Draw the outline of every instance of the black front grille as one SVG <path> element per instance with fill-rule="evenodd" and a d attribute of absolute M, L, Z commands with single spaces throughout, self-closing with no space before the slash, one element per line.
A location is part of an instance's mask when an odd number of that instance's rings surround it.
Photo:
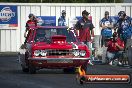
<path fill-rule="evenodd" d="M 72 51 L 70 50 L 47 50 L 47 56 L 57 56 L 55 55 L 60 56 L 64 56 L 72 54 Z"/>
<path fill-rule="evenodd" d="M 73 63 L 73 60 L 71 59 L 56 59 L 52 60 L 51 59 L 47 60 L 47 63 Z"/>

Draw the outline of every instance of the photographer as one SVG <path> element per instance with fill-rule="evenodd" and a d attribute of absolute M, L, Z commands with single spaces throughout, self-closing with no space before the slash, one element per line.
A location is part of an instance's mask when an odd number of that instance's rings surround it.
<path fill-rule="evenodd" d="M 122 55 L 122 53 L 124 49 L 124 43 L 118 36 L 116 32 L 113 33 L 113 37 L 109 42 L 108 40 L 107 47 L 108 47 L 107 50 L 107 58 L 110 63 L 108 64 L 113 65 L 114 60 L 118 59 L 119 60 Z M 121 64 L 120 61 L 118 64 L 122 65 Z"/>

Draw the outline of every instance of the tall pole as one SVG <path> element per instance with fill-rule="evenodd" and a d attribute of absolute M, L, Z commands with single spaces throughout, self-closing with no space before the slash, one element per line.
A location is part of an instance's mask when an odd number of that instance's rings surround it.
<path fill-rule="evenodd" d="M 41 4 L 43 1 L 44 0 L 41 0 Z"/>

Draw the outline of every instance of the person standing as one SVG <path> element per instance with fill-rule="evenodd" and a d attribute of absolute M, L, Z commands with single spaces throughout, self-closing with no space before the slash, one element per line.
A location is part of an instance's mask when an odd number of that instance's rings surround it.
<path fill-rule="evenodd" d="M 61 13 L 62 13 L 61 17 L 59 17 L 58 22 L 58 26 L 67 26 L 66 13 L 65 9 L 64 11 L 63 9 Z"/>
<path fill-rule="evenodd" d="M 77 22 L 74 27 L 76 31 L 77 30 L 78 31 L 77 34 L 78 32 L 77 36 L 79 36 L 80 41 L 87 45 L 90 50 L 91 54 L 92 57 L 92 43 L 91 42 L 94 36 L 94 29 L 93 31 L 94 27 L 94 26 L 91 20 L 88 19 L 88 17 L 90 13 L 89 13 L 85 10 L 83 11 L 82 12 L 82 18 L 79 20 Z M 89 63 L 92 64 L 91 61 L 91 59 Z"/>
<path fill-rule="evenodd" d="M 34 14 L 29 14 L 28 18 L 29 16 L 29 19 L 26 23 L 26 27 L 25 25 L 26 29 L 24 35 L 25 39 L 26 37 L 24 44 L 24 46 L 27 42 L 27 39 L 29 35 L 29 31 L 30 33 L 32 29 L 37 27 L 37 20 Z"/>
<path fill-rule="evenodd" d="M 118 36 L 124 41 L 124 42 L 126 46 L 127 39 L 129 39 L 132 35 L 132 21 L 130 17 L 126 15 L 125 11 L 120 11 L 118 14 L 119 18 L 115 26 L 117 29 Z"/>
<path fill-rule="evenodd" d="M 77 31 L 79 31 L 78 35 L 79 37 L 81 42 L 84 42 L 84 44 L 88 45 L 89 49 L 90 48 L 89 43 L 89 41 L 90 43 L 92 38 L 93 40 L 94 34 L 94 29 L 93 31 L 94 27 L 94 26 L 91 20 L 88 19 L 88 17 L 90 13 L 88 13 L 85 9 L 82 13 L 82 18 L 78 21 L 77 22 L 74 27 Z"/>
<path fill-rule="evenodd" d="M 31 28 L 35 28 L 37 25 L 37 20 L 34 14 L 29 14 L 28 18 L 29 16 L 29 19 L 26 23 L 26 27 L 25 25 L 26 29 L 24 35 L 24 37 L 27 37 L 26 33 L 27 35 L 27 32 L 29 32 Z"/>
<path fill-rule="evenodd" d="M 112 29 L 113 27 L 112 20 L 109 15 L 109 12 L 107 11 L 105 11 L 104 18 L 102 18 L 99 24 L 100 24 L 101 30 L 101 38 L 102 36 L 101 41 L 101 47 L 106 46 L 107 41 L 106 40 L 111 37 L 112 37 Z"/>

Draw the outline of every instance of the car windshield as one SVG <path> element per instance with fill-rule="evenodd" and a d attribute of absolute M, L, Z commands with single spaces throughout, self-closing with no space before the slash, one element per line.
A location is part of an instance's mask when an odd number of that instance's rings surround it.
<path fill-rule="evenodd" d="M 50 42 L 51 40 L 51 36 L 58 35 L 65 35 L 66 37 L 66 41 L 69 42 L 76 42 L 76 39 L 73 33 L 73 32 L 67 30 L 67 28 L 38 28 L 36 31 L 36 35 L 34 41 L 37 42 Z"/>

